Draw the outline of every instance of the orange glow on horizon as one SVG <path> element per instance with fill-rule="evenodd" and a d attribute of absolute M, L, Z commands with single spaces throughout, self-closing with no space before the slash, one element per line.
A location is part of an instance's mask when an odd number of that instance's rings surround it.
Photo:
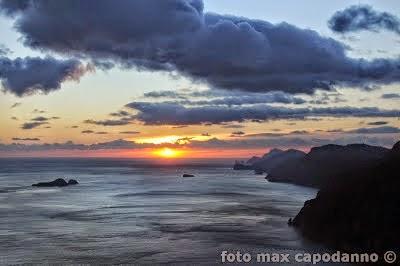
<path fill-rule="evenodd" d="M 155 150 L 153 154 L 158 157 L 169 158 L 176 158 L 182 156 L 183 152 L 183 151 L 170 148 L 166 147 L 161 149 Z"/>
<path fill-rule="evenodd" d="M 237 149 L 224 149 L 202 148 L 198 148 L 194 149 L 190 148 L 183 148 L 179 149 L 169 148 L 175 152 L 175 157 L 169 157 L 160 155 L 159 152 L 164 150 L 164 148 L 153 149 L 151 148 L 146 148 L 142 149 L 124 149 L 102 150 L 62 150 L 40 151 L 28 151 L 0 152 L 0 158 L 9 157 L 65 157 L 69 158 L 73 157 L 88 158 L 98 157 L 99 158 L 133 158 L 154 160 L 158 158 L 163 160 L 168 159 L 173 160 L 208 159 L 229 159 L 233 160 L 240 159 L 247 159 L 255 155 L 260 156 L 268 152 L 271 148 L 259 148 Z M 308 152 L 311 147 L 298 147 L 298 149 Z M 166 154 L 169 155 L 171 151 L 167 151 Z"/>

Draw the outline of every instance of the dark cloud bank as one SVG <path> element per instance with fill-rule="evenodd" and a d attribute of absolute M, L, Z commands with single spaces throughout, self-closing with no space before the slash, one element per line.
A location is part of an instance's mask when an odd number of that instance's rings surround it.
<path fill-rule="evenodd" d="M 328 23 L 329 27 L 334 31 L 340 33 L 344 33 L 355 32 L 363 30 L 374 31 L 385 30 L 400 34 L 400 19 L 396 16 L 392 14 L 385 12 L 381 12 L 374 10 L 371 6 L 365 5 L 355 5 L 335 13 Z"/>
<path fill-rule="evenodd" d="M 123 67 L 151 70 L 161 70 L 178 72 L 195 80 L 205 82 L 212 86 L 220 88 L 262 92 L 276 90 L 292 93 L 311 93 L 318 89 L 329 90 L 334 85 L 345 85 L 366 87 L 371 84 L 386 84 L 400 81 L 399 59 L 383 59 L 367 60 L 350 58 L 346 54 L 346 48 L 341 42 L 322 36 L 315 31 L 302 29 L 286 23 L 274 24 L 265 21 L 203 12 L 203 2 L 199 0 L 126 0 L 112 1 L 104 0 L 92 1 L 70 0 L 66 1 L 2 0 L 0 6 L 2 13 L 15 19 L 15 29 L 21 33 L 25 45 L 36 49 L 54 51 L 68 55 L 75 55 L 90 59 L 96 63 L 98 67 L 108 68 L 116 64 Z M 56 80 L 39 86 L 44 92 L 59 87 L 58 81 L 71 76 L 69 70 L 75 63 L 68 61 L 58 66 L 63 70 Z M 17 85 L 13 85 L 13 78 L 3 78 L 7 86 L 21 96 L 26 90 Z"/>
<path fill-rule="evenodd" d="M 126 107 L 139 111 L 136 115 L 132 115 L 130 119 L 137 120 L 149 125 L 162 125 L 166 124 L 173 125 L 180 125 L 203 124 L 209 123 L 218 124 L 226 122 L 243 121 L 260 121 L 282 119 L 303 119 L 307 117 L 319 116 L 332 117 L 398 117 L 400 114 L 400 110 L 384 110 L 373 107 L 364 107 L 360 108 L 350 107 L 339 107 L 311 108 L 307 107 L 301 108 L 291 108 L 278 106 L 264 105 L 242 106 L 231 107 L 225 106 L 214 106 L 186 107 L 182 105 L 169 103 L 133 102 L 126 105 Z"/>
<path fill-rule="evenodd" d="M 266 93 L 252 93 L 236 91 L 213 90 L 182 92 L 167 90 L 164 91 L 153 91 L 143 94 L 145 98 L 153 99 L 170 98 L 175 99 L 172 101 L 164 101 L 166 102 L 179 104 L 196 106 L 197 105 L 225 105 L 229 106 L 268 103 L 273 103 L 294 104 L 299 105 L 308 102 L 301 97 L 297 97 L 290 94 L 279 91 L 275 91 Z M 208 100 L 190 100 L 195 98 L 205 98 Z M 119 113 L 111 113 L 115 115 Z"/>
<path fill-rule="evenodd" d="M 70 80 L 79 81 L 80 77 L 90 69 L 83 65 L 77 60 L 73 59 L 65 60 L 59 60 L 52 57 L 38 58 L 40 57 L 31 57 L 11 59 L 4 57 L 0 57 L 0 79 L 4 91 L 12 93 L 19 96 L 29 95 L 38 92 L 47 93 L 59 89 L 64 81 Z"/>

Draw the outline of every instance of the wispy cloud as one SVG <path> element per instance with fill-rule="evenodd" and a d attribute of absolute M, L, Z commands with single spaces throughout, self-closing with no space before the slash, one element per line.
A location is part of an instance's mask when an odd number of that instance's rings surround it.
<path fill-rule="evenodd" d="M 138 131 L 122 131 L 118 133 L 122 134 L 140 134 L 140 132 Z"/>
<path fill-rule="evenodd" d="M 99 125 L 104 126 L 118 126 L 127 125 L 131 123 L 131 121 L 132 120 L 123 118 L 124 119 L 114 120 L 108 120 L 110 119 L 104 120 L 98 120 L 88 119 L 84 121 L 84 123 L 89 124 Z"/>
<path fill-rule="evenodd" d="M 13 109 L 11 108 L 15 108 L 21 105 L 23 103 L 18 102 L 14 102 L 16 103 L 12 104 L 10 108 Z"/>
<path fill-rule="evenodd" d="M 242 131 L 236 131 L 232 132 L 230 136 L 233 137 L 240 137 L 245 135 L 246 133 Z"/>
<path fill-rule="evenodd" d="M 354 130 L 348 131 L 347 131 L 348 133 L 365 134 L 395 134 L 400 133 L 400 128 L 396 127 L 388 126 L 380 126 L 382 127 L 363 128 L 359 128 Z"/>
<path fill-rule="evenodd" d="M 48 122 L 43 122 L 43 121 L 41 122 L 26 122 L 22 124 L 21 128 L 25 130 L 28 130 L 36 128 L 43 125 L 48 124 Z"/>
<path fill-rule="evenodd" d="M 26 122 L 22 124 L 21 128 L 25 130 L 33 129 L 41 126 L 44 125 L 50 124 L 49 120 L 55 120 L 60 118 L 58 117 L 50 117 L 38 116 L 33 118 L 28 122 Z M 45 127 L 48 128 L 52 128 L 49 126 Z"/>
<path fill-rule="evenodd" d="M 373 122 L 369 122 L 368 125 L 375 125 L 373 126 L 385 125 L 389 123 L 386 121 L 375 121 Z"/>
<path fill-rule="evenodd" d="M 38 138 L 21 138 L 15 137 L 11 139 L 14 141 L 40 141 L 40 139 Z"/>

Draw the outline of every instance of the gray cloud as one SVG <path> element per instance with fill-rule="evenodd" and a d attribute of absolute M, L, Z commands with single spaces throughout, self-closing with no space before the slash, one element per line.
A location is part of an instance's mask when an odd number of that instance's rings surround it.
<path fill-rule="evenodd" d="M 354 32 L 364 30 L 373 31 L 386 30 L 391 31 L 395 33 L 400 34 L 400 19 L 394 15 L 387 12 L 381 12 L 374 10 L 371 6 L 365 5 L 356 5 L 347 8 L 341 11 L 336 12 L 333 16 L 329 21 L 328 24 L 331 29 L 336 32 L 343 33 Z"/>
<path fill-rule="evenodd" d="M 365 134 L 393 134 L 400 133 L 400 128 L 389 126 L 380 126 L 382 127 L 364 128 L 359 128 L 351 131 L 347 131 L 348 133 Z"/>
<path fill-rule="evenodd" d="M 140 132 L 136 131 L 123 131 L 118 133 L 122 134 L 140 134 Z"/>
<path fill-rule="evenodd" d="M 37 109 L 35 109 L 31 112 L 37 114 L 41 114 L 46 113 L 46 111 Z"/>
<path fill-rule="evenodd" d="M 94 132 L 96 131 L 90 130 L 84 130 L 80 132 L 83 134 L 92 134 L 103 135 L 108 134 L 108 132 L 102 131 Z"/>
<path fill-rule="evenodd" d="M 21 0 L 17 3 L 13 0 L 2 0 L 0 6 L 4 13 L 15 20 L 15 29 L 21 33 L 25 45 L 34 48 L 53 51 L 69 55 L 73 54 L 91 59 L 101 67 L 116 64 L 123 67 L 152 70 L 174 71 L 198 81 L 207 83 L 213 87 L 251 91 L 274 91 L 279 90 L 290 93 L 311 93 L 318 89 L 329 90 L 335 85 L 366 87 L 371 84 L 386 84 L 400 81 L 399 59 L 382 59 L 368 60 L 351 58 L 346 55 L 346 47 L 340 42 L 333 39 L 324 37 L 312 30 L 301 29 L 288 23 L 272 24 L 265 21 L 203 12 L 203 2 L 199 0 L 143 0 L 131 1 L 127 0 L 113 1 L 104 0 L 92 1 L 69 0 L 65 1 Z M 48 91 L 48 86 L 40 86 L 41 90 Z M 16 90 L 18 94 L 24 93 L 27 89 Z"/>
<path fill-rule="evenodd" d="M 61 118 L 56 116 L 50 117 L 38 116 L 31 119 L 31 121 L 33 121 L 40 122 L 52 120 L 57 120 Z"/>
<path fill-rule="evenodd" d="M 396 93 L 386 93 L 388 94 L 384 94 L 380 97 L 382 98 L 385 99 L 398 99 L 400 98 L 400 94 Z"/>
<path fill-rule="evenodd" d="M 245 128 L 245 127 L 244 125 L 236 124 L 226 124 L 221 126 L 223 127 L 221 128 L 230 128 L 234 129 Z"/>
<path fill-rule="evenodd" d="M 33 118 L 30 120 L 35 121 L 42 122 L 43 121 L 47 121 L 51 119 L 42 116 L 38 116 L 38 117 Z"/>
<path fill-rule="evenodd" d="M 11 108 L 15 108 L 21 105 L 23 103 L 18 102 L 14 102 L 16 103 L 12 104 L 10 108 L 13 109 Z"/>
<path fill-rule="evenodd" d="M 0 56 L 5 56 L 11 53 L 11 50 L 6 47 L 5 45 L 1 44 L 0 45 Z"/>
<path fill-rule="evenodd" d="M 49 118 L 47 117 L 42 116 L 38 116 L 31 119 L 30 122 L 26 122 L 23 124 L 22 124 L 21 128 L 26 130 L 36 128 L 42 125 L 50 124 L 49 121 L 51 120 L 55 120 L 60 119 L 59 117 L 55 116 Z M 48 128 L 52 128 L 49 126 L 45 127 Z"/>
<path fill-rule="evenodd" d="M 231 133 L 231 137 L 237 137 L 244 136 L 246 133 L 242 131 L 235 131 Z"/>
<path fill-rule="evenodd" d="M 326 132 L 331 133 L 340 133 L 344 132 L 344 130 L 340 128 L 335 128 L 337 129 L 331 129 L 326 131 Z"/>
<path fill-rule="evenodd" d="M 95 120 L 89 119 L 84 121 L 84 123 L 89 124 L 99 125 L 104 126 L 116 126 L 127 125 L 131 123 L 132 122 L 128 119 L 124 118 L 117 120 Z"/>
<path fill-rule="evenodd" d="M 12 60 L 5 57 L 0 57 L 0 78 L 2 86 L 5 91 L 21 97 L 21 96 L 30 95 L 38 92 L 47 93 L 59 89 L 64 81 L 70 80 L 79 81 L 80 77 L 86 73 L 89 69 L 88 67 L 84 66 L 78 61 L 73 59 L 67 60 L 59 60 L 52 57 L 41 58 L 35 57 L 17 58 Z"/>
<path fill-rule="evenodd" d="M 117 112 L 110 113 L 110 116 L 118 117 L 122 117 L 129 116 L 130 114 L 129 112 L 122 110 L 121 110 Z"/>
<path fill-rule="evenodd" d="M 188 144 L 192 141 L 193 137 L 184 137 L 177 139 L 174 144 L 179 145 L 184 145 Z"/>
<path fill-rule="evenodd" d="M 40 141 L 40 139 L 38 138 L 21 138 L 15 137 L 11 139 L 14 141 Z"/>
<path fill-rule="evenodd" d="M 257 138 L 274 137 L 280 137 L 294 135 L 310 135 L 313 133 L 305 130 L 297 130 L 286 133 L 267 132 L 263 133 L 247 134 L 243 137 L 250 138 Z"/>
<path fill-rule="evenodd" d="M 92 144 L 77 144 L 71 141 L 66 142 L 64 143 L 28 144 L 14 143 L 9 145 L 0 143 L 0 151 L 36 151 L 59 150 L 95 150 L 110 149 L 108 150 L 117 149 L 131 149 L 140 148 L 153 147 L 155 144 L 139 144 L 131 141 L 127 141 L 121 139 L 117 140 Z"/>
<path fill-rule="evenodd" d="M 374 125 L 376 126 L 381 125 L 385 125 L 389 123 L 385 121 L 375 121 L 373 122 L 369 122 L 368 125 Z"/>
<path fill-rule="evenodd" d="M 189 108 L 181 105 L 164 103 L 133 102 L 126 105 L 126 107 L 131 108 L 139 112 L 131 118 L 149 125 L 161 125 L 165 124 L 174 125 L 179 125 L 202 124 L 209 123 L 218 124 L 226 122 L 240 122 L 249 120 L 254 121 L 260 121 L 282 119 L 303 119 L 307 117 L 318 116 L 349 117 L 399 117 L 400 110 L 383 110 L 378 108 L 370 107 L 357 108 L 351 107 L 315 108 L 291 108 L 266 105 L 256 105 L 249 107 L 237 107 L 215 106 L 193 107 Z"/>
<path fill-rule="evenodd" d="M 342 103 L 347 101 L 343 96 L 342 94 L 336 92 L 334 93 L 329 93 L 325 92 L 318 95 L 313 95 L 311 100 L 308 101 L 308 103 L 315 104 L 323 105 L 331 103 Z"/>
<path fill-rule="evenodd" d="M 175 91 L 167 90 L 163 90 L 165 91 L 153 91 L 145 93 L 144 94 L 143 96 L 147 98 L 186 98 L 186 95 L 180 93 Z"/>
<path fill-rule="evenodd" d="M 22 124 L 21 128 L 25 130 L 28 130 L 36 128 L 42 125 L 48 124 L 50 123 L 46 122 L 40 121 L 42 122 L 26 122 Z"/>
<path fill-rule="evenodd" d="M 195 106 L 206 105 L 229 105 L 227 106 L 239 105 L 265 103 L 274 103 L 297 104 L 302 104 L 307 102 L 303 98 L 297 97 L 280 91 L 265 93 L 252 93 L 236 91 L 206 91 L 201 92 L 195 91 L 178 92 L 172 91 L 159 91 L 161 92 L 154 91 L 144 94 L 144 97 L 149 98 L 170 98 L 179 99 L 181 100 L 169 101 L 165 101 L 165 103 L 174 103 L 184 105 L 191 105 Z M 195 97 L 204 97 L 208 98 L 212 97 L 215 99 L 199 100 L 189 100 Z"/>
<path fill-rule="evenodd" d="M 307 102 L 304 99 L 290 95 L 286 93 L 280 92 L 270 92 L 272 93 L 263 94 L 247 95 L 232 97 L 228 97 L 206 101 L 193 101 L 189 104 L 194 105 L 226 105 L 230 106 L 237 105 L 253 104 L 266 103 L 274 103 L 297 104 L 302 104 Z"/>

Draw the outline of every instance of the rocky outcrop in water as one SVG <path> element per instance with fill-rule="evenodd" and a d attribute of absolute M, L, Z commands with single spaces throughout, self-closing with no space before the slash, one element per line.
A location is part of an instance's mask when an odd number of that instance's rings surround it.
<path fill-rule="evenodd" d="M 78 181 L 74 179 L 70 179 L 68 182 L 68 185 L 75 185 L 79 184 Z"/>
<path fill-rule="evenodd" d="M 69 180 L 68 182 L 61 178 L 58 178 L 53 181 L 47 182 L 41 182 L 34 184 L 32 184 L 32 186 L 37 187 L 64 187 L 70 185 L 75 185 L 79 182 L 73 179 Z"/>
<path fill-rule="evenodd" d="M 233 167 L 233 170 L 253 170 L 253 168 L 252 164 L 249 164 L 245 162 L 240 161 L 236 161 Z"/>

